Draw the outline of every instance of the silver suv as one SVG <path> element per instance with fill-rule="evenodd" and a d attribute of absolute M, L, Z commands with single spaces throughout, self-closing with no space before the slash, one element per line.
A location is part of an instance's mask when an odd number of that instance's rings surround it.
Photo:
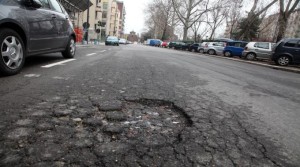
<path fill-rule="evenodd" d="M 266 42 L 251 42 L 247 44 L 242 54 L 242 58 L 249 59 L 247 60 L 262 59 L 270 59 L 270 57 L 272 53 L 272 48 L 275 44 L 274 43 Z"/>

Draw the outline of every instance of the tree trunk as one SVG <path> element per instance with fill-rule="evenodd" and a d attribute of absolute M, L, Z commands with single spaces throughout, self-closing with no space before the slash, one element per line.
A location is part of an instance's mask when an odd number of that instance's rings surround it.
<path fill-rule="evenodd" d="M 213 40 L 212 39 L 215 33 L 216 28 L 215 26 L 212 30 L 211 34 L 209 38 L 209 40 Z"/>
<path fill-rule="evenodd" d="M 188 32 L 188 28 L 185 26 L 184 25 L 183 32 L 183 40 L 186 41 L 187 39 Z"/>
<path fill-rule="evenodd" d="M 288 20 L 285 16 L 284 14 L 280 14 L 278 20 L 279 27 L 277 36 L 276 41 L 277 42 L 281 40 L 283 38 L 284 38 L 287 26 Z"/>

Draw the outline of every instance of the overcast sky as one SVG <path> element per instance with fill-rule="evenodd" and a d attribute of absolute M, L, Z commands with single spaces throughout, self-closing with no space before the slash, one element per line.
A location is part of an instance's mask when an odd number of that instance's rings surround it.
<path fill-rule="evenodd" d="M 145 19 L 144 10 L 146 6 L 146 5 L 150 0 L 123 0 L 125 4 L 126 12 L 125 29 L 125 33 L 128 33 L 133 30 L 138 33 L 141 33 L 144 27 Z"/>

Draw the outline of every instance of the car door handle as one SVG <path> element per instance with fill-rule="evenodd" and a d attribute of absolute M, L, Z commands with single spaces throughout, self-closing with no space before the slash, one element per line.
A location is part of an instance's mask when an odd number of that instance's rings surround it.
<path fill-rule="evenodd" d="M 55 19 L 56 19 L 56 15 L 54 14 L 52 14 L 52 18 Z"/>

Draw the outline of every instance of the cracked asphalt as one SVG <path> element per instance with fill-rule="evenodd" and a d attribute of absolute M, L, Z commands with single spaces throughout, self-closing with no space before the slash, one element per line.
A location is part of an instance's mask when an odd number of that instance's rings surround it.
<path fill-rule="evenodd" d="M 163 166 L 167 167 L 214 166 L 226 167 L 237 166 L 277 166 L 300 166 L 300 99 L 300 75 L 245 63 L 232 61 L 193 53 L 135 45 L 116 47 L 97 46 L 78 48 L 76 60 L 48 68 L 41 68 L 48 64 L 63 61 L 59 54 L 42 55 L 28 58 L 24 70 L 19 75 L 0 78 L 0 133 L 0 166 L 75 166 L 125 166 L 150 167 Z"/>

